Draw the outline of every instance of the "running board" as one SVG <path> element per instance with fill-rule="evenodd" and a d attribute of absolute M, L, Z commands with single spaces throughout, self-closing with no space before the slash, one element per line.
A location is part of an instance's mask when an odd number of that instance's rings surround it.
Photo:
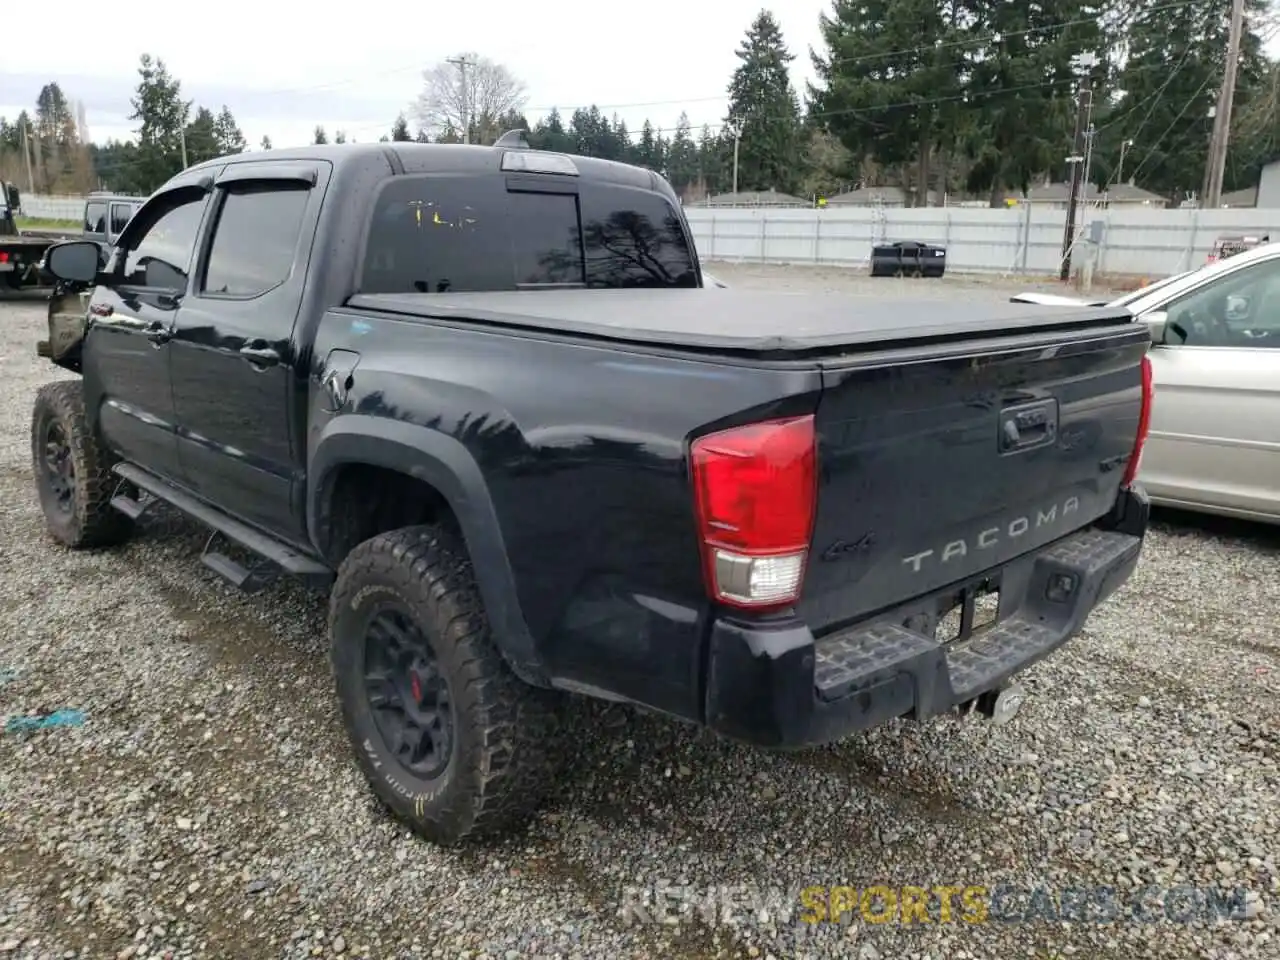
<path fill-rule="evenodd" d="M 288 573 L 305 581 L 311 586 L 322 589 L 332 585 L 334 573 L 328 566 L 249 526 L 133 464 L 119 463 L 112 469 L 118 476 L 196 520 L 235 543 L 275 564 Z M 207 549 L 202 557 L 205 565 L 241 588 L 249 578 L 248 572 L 231 558 Z M 136 519 L 147 506 L 123 495 L 112 498 L 111 504 L 117 510 Z"/>

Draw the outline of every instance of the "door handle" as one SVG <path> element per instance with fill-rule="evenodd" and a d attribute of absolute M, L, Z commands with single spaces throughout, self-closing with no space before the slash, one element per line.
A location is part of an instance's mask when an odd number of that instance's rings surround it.
<path fill-rule="evenodd" d="M 239 354 L 251 363 L 257 366 L 272 366 L 280 362 L 280 355 L 275 349 L 268 347 L 258 347 L 246 346 L 239 349 Z"/>
<path fill-rule="evenodd" d="M 146 327 L 144 332 L 146 337 L 155 345 L 162 345 L 172 339 L 173 333 L 171 329 L 159 321 L 154 321 Z"/>

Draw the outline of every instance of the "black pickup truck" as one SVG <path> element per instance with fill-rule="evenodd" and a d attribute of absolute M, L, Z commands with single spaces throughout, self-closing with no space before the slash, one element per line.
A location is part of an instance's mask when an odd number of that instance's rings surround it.
<path fill-rule="evenodd" d="M 1147 329 L 1121 310 L 878 300 L 705 287 L 688 226 L 672 188 L 656 173 L 600 160 L 539 152 L 505 140 L 492 147 L 403 144 L 314 147 L 224 158 L 186 170 L 145 202 L 100 270 L 98 245 L 80 240 L 52 248 L 47 266 L 62 283 L 40 353 L 83 376 L 43 386 L 36 398 L 32 434 L 38 493 L 53 538 L 75 548 L 118 544 L 153 502 L 172 504 L 214 531 L 203 562 L 243 587 L 262 581 L 253 556 L 331 592 L 330 645 L 338 695 L 358 760 L 380 798 L 424 835 L 442 843 L 510 826 L 528 814 L 551 775 L 562 690 L 632 703 L 767 747 L 817 745 L 902 715 L 919 719 L 991 702 L 1013 674 L 1063 644 L 1135 568 L 1147 523 L 1147 501 L 1134 480 L 1151 404 Z"/>

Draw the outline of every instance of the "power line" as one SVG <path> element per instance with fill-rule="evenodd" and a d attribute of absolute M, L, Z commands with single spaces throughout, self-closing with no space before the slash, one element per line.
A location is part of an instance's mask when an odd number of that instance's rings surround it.
<path fill-rule="evenodd" d="M 1146 155 L 1131 174 L 1131 178 L 1136 179 L 1139 172 L 1154 155 L 1157 148 L 1164 139 L 1174 128 L 1209 84 L 1213 75 L 1207 75 L 1201 84 L 1186 102 L 1178 113 L 1152 144 Z M 1189 130 L 1179 138 L 1179 142 L 1190 134 Z"/>
<path fill-rule="evenodd" d="M 1142 131 L 1162 102 L 1162 96 L 1188 61 L 1193 48 L 1189 38 L 1182 57 L 1169 73 L 1164 81 L 1151 97 L 1151 104 L 1135 132 L 1128 135 L 1127 139 L 1136 142 Z M 1118 175 L 1121 171 L 1118 167 L 1110 177 L 1104 192 L 1114 184 Z M 1117 121 L 1111 121 L 1096 132 L 1109 128 Z M 1203 23 L 1206 27 L 1210 18 L 1207 14 Z M 1139 105 L 1135 103 L 1129 114 Z M 1136 177 L 1136 170 L 1132 176 Z"/>
<path fill-rule="evenodd" d="M 1075 26 L 1093 25 L 1097 23 L 1096 18 L 1081 18 L 1051 23 L 1016 31 L 995 32 L 962 39 L 847 57 L 839 57 L 827 62 L 827 66 L 862 63 L 957 47 L 979 46 L 1012 38 L 1045 34 Z M 373 78 L 425 70 L 421 62 L 312 86 L 255 90 L 254 95 L 260 97 L 270 97 L 330 90 L 363 82 Z M 617 110 L 659 106 L 671 106 L 724 101 L 730 98 L 722 93 L 714 95 L 663 100 L 604 104 L 592 104 L 601 110 Z M 1145 9 L 1143 15 L 1198 5 L 1192 0 L 1177 0 Z M 548 113 L 554 110 L 562 110 L 561 103 L 542 106 L 529 106 L 521 108 L 526 113 Z"/>
<path fill-rule="evenodd" d="M 950 48 L 979 46 L 1012 38 L 1040 35 L 1076 26 L 1097 25 L 1097 18 L 1081 18 L 1054 22 L 1021 30 L 989 33 L 962 39 L 847 57 L 839 57 L 827 62 L 828 66 L 869 62 Z M 258 96 L 272 96 L 323 91 L 364 82 L 372 78 L 426 70 L 420 62 L 313 86 L 303 87 L 270 89 L 254 92 Z M 597 104 L 599 109 L 626 109 L 650 106 L 664 106 L 714 101 L 729 99 L 724 93 L 711 96 L 654 101 L 606 104 Z M 1143 15 L 1164 11 L 1196 6 L 1195 0 L 1175 0 L 1143 10 Z M 527 112 L 548 112 L 561 106 L 557 104 L 545 106 L 524 107 Z"/>

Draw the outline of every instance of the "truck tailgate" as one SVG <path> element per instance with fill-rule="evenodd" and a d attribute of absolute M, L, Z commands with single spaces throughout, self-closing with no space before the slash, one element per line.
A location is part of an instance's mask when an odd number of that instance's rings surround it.
<path fill-rule="evenodd" d="M 819 470 L 817 511 L 801 606 L 806 620 L 817 633 L 943 587 L 972 579 L 986 570 L 1066 535 L 1105 514 L 1114 503 L 1138 429 L 1142 402 L 1141 359 L 1150 343 L 1145 325 L 1117 320 L 1070 331 L 1013 332 L 951 344 L 859 356 L 823 363 L 823 391 L 816 413 Z"/>

